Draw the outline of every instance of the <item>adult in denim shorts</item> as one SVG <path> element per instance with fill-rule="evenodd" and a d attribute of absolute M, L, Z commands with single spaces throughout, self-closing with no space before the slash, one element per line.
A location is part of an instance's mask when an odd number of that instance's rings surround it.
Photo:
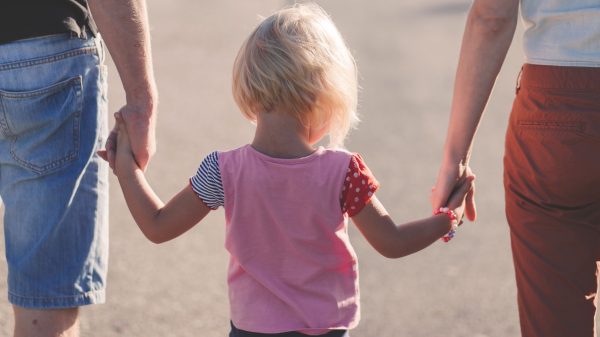
<path fill-rule="evenodd" d="M 28 3 L 0 4 L 0 194 L 5 206 L 4 229 L 8 267 L 8 297 L 15 311 L 15 336 L 78 336 L 78 306 L 104 302 L 108 257 L 108 166 L 97 153 L 107 140 L 107 82 L 102 33 L 118 67 L 127 96 L 127 104 L 121 110 L 123 117 L 129 119 L 137 146 L 136 158 L 145 166 L 154 149 L 153 115 L 155 110 L 156 93 L 151 66 L 146 14 L 144 0 L 108 0 L 96 1 L 72 0 L 54 1 L 39 0 Z"/>

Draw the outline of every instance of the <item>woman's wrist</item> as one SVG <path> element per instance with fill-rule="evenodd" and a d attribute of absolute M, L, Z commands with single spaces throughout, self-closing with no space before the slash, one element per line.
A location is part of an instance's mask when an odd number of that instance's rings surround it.
<path fill-rule="evenodd" d="M 468 166 L 469 156 L 468 154 L 465 154 L 461 151 L 450 151 L 446 150 L 444 153 L 441 165 L 442 165 L 442 169 L 454 170 L 458 167 L 464 167 Z"/>

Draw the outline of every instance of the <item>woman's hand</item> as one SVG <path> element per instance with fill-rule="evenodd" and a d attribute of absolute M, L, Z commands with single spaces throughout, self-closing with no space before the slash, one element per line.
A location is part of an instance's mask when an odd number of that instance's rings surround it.
<path fill-rule="evenodd" d="M 460 224 L 465 213 L 466 209 L 468 209 L 467 205 L 467 201 L 469 197 L 473 200 L 472 196 L 474 185 L 475 175 L 469 173 L 469 174 L 462 177 L 457 181 L 451 194 L 447 201 L 446 207 L 454 211 Z"/>
<path fill-rule="evenodd" d="M 447 207 L 451 209 L 461 206 L 460 215 L 457 213 L 458 218 L 461 219 L 464 213 L 469 221 L 476 221 L 476 206 L 474 196 L 475 192 L 474 175 L 468 165 L 459 164 L 457 165 L 443 165 L 439 172 L 436 184 L 432 189 L 431 198 L 432 209 L 436 210 L 442 207 Z M 469 183 L 470 187 L 464 196 L 459 199 L 455 192 L 459 190 L 465 183 Z M 464 206 L 462 206 L 464 201 Z"/>

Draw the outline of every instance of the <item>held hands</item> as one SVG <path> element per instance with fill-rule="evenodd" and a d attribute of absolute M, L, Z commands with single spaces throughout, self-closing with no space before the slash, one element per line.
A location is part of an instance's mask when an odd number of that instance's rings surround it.
<path fill-rule="evenodd" d="M 471 196 L 474 186 L 475 175 L 469 172 L 469 174 L 462 177 L 457 181 L 453 191 L 448 200 L 446 206 L 451 210 L 453 210 L 460 224 L 461 220 L 466 213 L 467 205 L 467 199 L 470 194 Z"/>
<path fill-rule="evenodd" d="M 144 107 L 127 104 L 118 112 L 124 122 L 128 134 L 132 152 L 137 163 L 140 168 L 145 171 L 151 158 L 156 153 L 155 127 L 156 121 L 156 114 L 154 105 L 144 104 Z"/>
<path fill-rule="evenodd" d="M 450 218 L 451 228 L 446 234 L 442 236 L 441 240 L 448 243 L 455 235 L 457 227 L 461 225 L 465 207 L 465 199 L 472 189 L 475 176 L 471 175 L 465 177 L 461 177 L 457 183 L 448 201 L 447 207 L 442 207 L 434 211 L 434 215 L 445 213 Z"/>
<path fill-rule="evenodd" d="M 116 123 L 107 140 L 106 149 L 101 152 L 99 150 L 99 155 L 108 162 L 115 175 L 119 176 L 127 172 L 132 172 L 140 168 L 137 162 L 131 145 L 130 138 L 125 122 L 122 117 L 121 112 L 116 112 L 115 117 Z"/>
<path fill-rule="evenodd" d="M 439 172 L 436 185 L 432 188 L 431 199 L 432 208 L 435 210 L 445 206 L 452 209 L 461 205 L 460 214 L 457 213 L 458 218 L 461 219 L 464 213 L 469 221 L 476 221 L 476 206 L 474 196 L 475 192 L 474 175 L 469 166 L 461 164 L 455 165 L 446 165 L 442 166 Z M 467 183 L 469 187 L 464 196 L 459 200 L 457 193 L 463 189 Z M 460 203 L 455 203 L 459 201 Z"/>
<path fill-rule="evenodd" d="M 115 115 L 116 119 L 118 115 L 129 137 L 129 143 L 136 162 L 141 169 L 145 171 L 151 158 L 156 153 L 155 128 L 155 115 L 153 108 L 140 108 L 130 104 L 123 106 Z M 119 125 L 115 124 L 106 141 L 105 149 L 98 151 L 98 154 L 109 163 L 110 167 L 114 170 L 117 141 L 119 130 Z M 151 111 L 146 113 L 143 111 Z"/>

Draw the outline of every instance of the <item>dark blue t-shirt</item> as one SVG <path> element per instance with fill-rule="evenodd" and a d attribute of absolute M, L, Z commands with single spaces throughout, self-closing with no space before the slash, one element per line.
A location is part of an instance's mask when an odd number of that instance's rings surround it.
<path fill-rule="evenodd" d="M 86 27 L 88 32 L 96 34 L 96 27 L 91 17 L 88 5 L 86 0 L 0 0 L 0 44 L 22 39 L 61 33 L 73 33 L 79 36 Z"/>

